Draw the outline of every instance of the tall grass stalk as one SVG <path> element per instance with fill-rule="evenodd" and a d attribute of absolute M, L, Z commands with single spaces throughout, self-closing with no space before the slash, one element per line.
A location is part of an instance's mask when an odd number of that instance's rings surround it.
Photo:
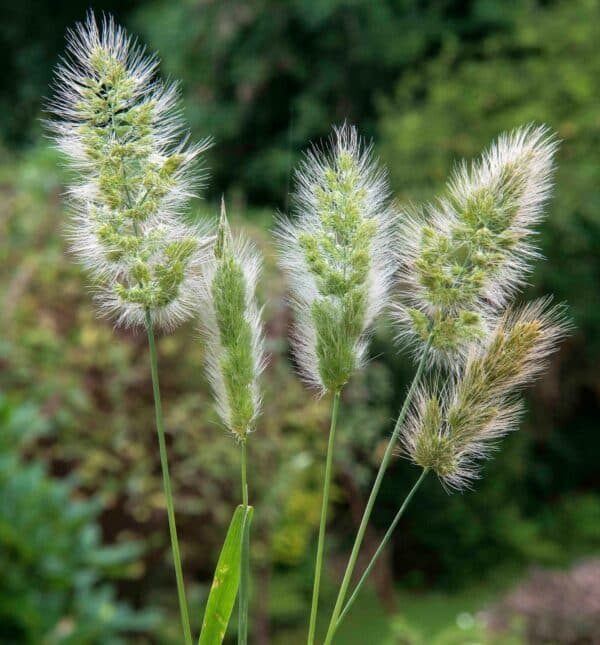
<path fill-rule="evenodd" d="M 430 469 L 424 468 L 419 477 L 405 498 L 401 506 L 385 534 L 381 542 L 368 564 L 355 588 L 339 616 L 335 625 L 333 634 L 337 630 L 353 604 L 381 554 L 387 545 L 407 507 L 428 473 Z"/>
<path fill-rule="evenodd" d="M 233 235 L 228 222 L 224 200 L 222 200 L 212 257 L 206 264 L 201 289 L 202 305 L 199 312 L 202 333 L 206 341 L 206 358 L 207 374 L 213 390 L 217 411 L 225 426 L 240 445 L 242 501 L 244 512 L 240 550 L 240 578 L 238 602 L 238 645 L 246 645 L 248 638 L 248 622 L 250 587 L 250 533 L 251 511 L 249 504 L 247 467 L 247 443 L 249 435 L 254 431 L 261 408 L 262 397 L 259 379 L 266 363 L 260 309 L 256 301 L 256 286 L 262 262 L 259 252 L 243 237 Z"/>
<path fill-rule="evenodd" d="M 203 180 L 197 164 L 199 155 L 210 145 L 208 140 L 190 146 L 178 105 L 179 99 L 177 84 L 162 82 L 158 77 L 158 58 L 151 55 L 107 15 L 99 22 L 90 11 L 86 20 L 67 32 L 67 53 L 57 67 L 54 85 L 54 95 L 48 106 L 53 117 L 47 124 L 59 149 L 65 154 L 77 176 L 68 188 L 73 216 L 69 231 L 71 248 L 92 276 L 96 300 L 102 312 L 112 316 L 120 326 L 144 326 L 147 332 L 160 458 L 180 613 L 185 645 L 192 645 L 192 639 L 178 541 L 161 403 L 154 327 L 170 330 L 196 313 L 198 278 L 210 241 L 201 225 L 188 225 L 179 215 Z"/>
<path fill-rule="evenodd" d="M 331 480 L 332 476 L 332 468 L 336 429 L 338 416 L 341 391 L 337 390 L 333 396 L 331 420 L 331 424 L 329 433 L 325 472 L 324 476 L 321 509 L 319 532 L 314 579 L 308 638 L 308 644 L 313 645 L 315 638 L 321 576 L 323 564 L 324 547 Z"/>
<path fill-rule="evenodd" d="M 290 282 L 291 300 L 296 314 L 293 341 L 297 363 L 306 381 L 324 393 L 333 393 L 333 404 L 324 479 L 318 542 L 308 637 L 308 645 L 314 644 L 323 560 L 330 486 L 333 470 L 333 453 L 341 390 L 355 372 L 365 364 L 371 325 L 388 303 L 392 277 L 396 268 L 395 243 L 396 214 L 390 203 L 386 173 L 372 156 L 372 147 L 361 140 L 355 127 L 344 125 L 334 131 L 326 146 L 313 146 L 296 171 L 293 198 L 295 219 L 281 219 L 278 232 L 281 249 L 281 264 Z"/>
<path fill-rule="evenodd" d="M 239 605 L 238 634 L 238 641 L 239 645 L 246 645 L 248 632 L 249 593 L 250 579 L 250 560 L 249 547 L 250 543 L 249 536 L 250 527 L 249 518 L 249 500 L 247 478 L 247 453 L 246 438 L 241 440 L 241 469 L 242 497 L 245 514 L 242 535 Z"/>
<path fill-rule="evenodd" d="M 336 624 L 341 613 L 351 579 L 357 560 L 371 514 L 385 474 L 394 451 L 400 432 L 423 373 L 427 360 L 428 350 L 431 343 L 431 336 L 430 336 L 419 362 L 416 372 L 397 419 L 394 429 L 389 441 L 368 499 L 355 540 L 338 594 L 327 632 L 325 643 L 326 645 L 330 643 L 335 632 Z"/>
<path fill-rule="evenodd" d="M 151 313 L 147 310 L 146 317 L 146 327 L 148 338 L 155 413 L 164 490 L 166 501 L 172 553 L 177 585 L 179 607 L 185 645 L 192 645 L 192 636 L 189 619 L 177 532 L 166 446 L 164 424 L 161 401 L 156 346 L 152 324 Z"/>

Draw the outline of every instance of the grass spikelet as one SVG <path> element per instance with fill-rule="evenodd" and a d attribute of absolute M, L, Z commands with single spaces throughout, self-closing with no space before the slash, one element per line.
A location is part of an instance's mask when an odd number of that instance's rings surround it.
<path fill-rule="evenodd" d="M 473 346 L 463 371 L 444 388 L 437 386 L 422 388 L 414 401 L 411 413 L 403 429 L 402 440 L 404 451 L 417 465 L 434 470 L 449 488 L 463 488 L 477 477 L 480 461 L 488 456 L 498 439 L 517 426 L 522 407 L 518 394 L 522 388 L 535 380 L 545 369 L 549 356 L 556 350 L 558 342 L 568 333 L 569 326 L 565 321 L 563 306 L 551 307 L 549 299 L 541 299 L 514 311 L 509 311 L 499 319 L 493 331 L 482 346 Z"/>
<path fill-rule="evenodd" d="M 224 203 L 222 203 L 221 215 L 212 258 L 206 265 L 203 281 L 200 310 L 201 328 L 206 341 L 208 376 L 215 395 L 217 410 L 226 427 L 241 441 L 253 430 L 261 407 L 259 380 L 265 361 L 260 310 L 256 304 L 255 291 L 261 263 L 257 251 L 247 242 L 232 236 L 226 216 Z"/>
<path fill-rule="evenodd" d="M 86 21 L 68 32 L 67 54 L 56 71 L 54 96 L 48 107 L 54 118 L 47 123 L 55 142 L 78 175 L 78 181 L 68 188 L 74 215 L 69 231 L 72 249 L 92 276 L 101 310 L 113 316 L 120 325 L 143 325 L 149 310 L 154 325 L 170 328 L 193 314 L 198 270 L 206 256 L 207 239 L 203 227 L 187 225 L 179 215 L 201 184 L 202 176 L 197 163 L 199 155 L 210 145 L 208 140 L 190 146 L 179 111 L 178 89 L 174 83 L 164 83 L 157 78 L 158 58 L 149 54 L 108 17 L 99 25 L 90 11 Z"/>
<path fill-rule="evenodd" d="M 364 361 L 369 327 L 376 316 L 387 303 L 391 279 L 396 264 L 394 234 L 395 216 L 389 202 L 389 192 L 386 175 L 373 158 L 371 148 L 359 139 L 356 128 L 345 125 L 335 130 L 326 148 L 312 147 L 296 173 L 295 220 L 281 220 L 278 232 L 281 249 L 281 263 L 289 279 L 296 316 L 294 339 L 297 361 L 306 380 L 323 391 L 338 391 Z"/>

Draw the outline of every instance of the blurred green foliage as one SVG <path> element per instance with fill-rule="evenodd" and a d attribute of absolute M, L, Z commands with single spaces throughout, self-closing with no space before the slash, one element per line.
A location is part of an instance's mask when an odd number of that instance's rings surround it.
<path fill-rule="evenodd" d="M 102 547 L 100 529 L 97 520 L 101 507 L 96 502 L 76 499 L 75 482 L 68 479 L 58 480 L 49 477 L 42 464 L 25 462 L 18 452 L 46 429 L 44 420 L 32 405 L 12 406 L 5 397 L 0 399 L 0 641 L 8 645 L 14 643 L 116 644 L 125 642 L 125 634 L 144 633 L 157 627 L 159 616 L 152 612 L 136 612 L 126 604 L 117 600 L 115 586 L 106 582 L 107 576 L 117 578 L 127 575 L 127 569 L 135 565 L 143 546 L 128 540 L 111 547 Z"/>
<path fill-rule="evenodd" d="M 426 637 L 417 629 L 410 625 L 407 621 L 399 617 L 392 622 L 392 635 L 387 645 L 463 645 L 467 644 L 488 645 L 522 645 L 526 642 L 518 633 L 497 635 L 490 634 L 484 623 L 467 612 L 463 612 L 457 616 L 457 624 L 449 626 L 432 638 Z"/>
<path fill-rule="evenodd" d="M 187 114 L 197 136 L 213 135 L 218 143 L 211 157 L 211 190 L 220 192 L 226 188 L 244 193 L 252 202 L 286 205 L 291 170 L 308 141 L 327 136 L 331 125 L 346 120 L 359 124 L 363 135 L 370 137 L 376 133 L 376 100 L 389 94 L 399 76 L 437 49 L 448 30 L 458 38 L 477 41 L 486 31 L 510 27 L 518 0 L 491 2 L 487 0 L 377 0 L 287 0 L 235 0 L 219 1 L 189 0 L 175 3 L 168 0 L 155 0 L 137 11 L 133 22 L 151 48 L 160 50 L 165 70 L 182 81 L 187 104 Z"/>

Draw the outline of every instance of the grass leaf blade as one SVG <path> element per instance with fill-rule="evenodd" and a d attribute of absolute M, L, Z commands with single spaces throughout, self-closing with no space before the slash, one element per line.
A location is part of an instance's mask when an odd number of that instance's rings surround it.
<path fill-rule="evenodd" d="M 239 505 L 233 515 L 217 564 L 208 600 L 198 645 L 220 645 L 223 641 L 234 605 L 239 585 L 241 561 L 241 548 L 245 515 L 245 510 L 243 506 Z M 248 521 L 252 521 L 253 511 L 251 505 L 248 509 Z"/>

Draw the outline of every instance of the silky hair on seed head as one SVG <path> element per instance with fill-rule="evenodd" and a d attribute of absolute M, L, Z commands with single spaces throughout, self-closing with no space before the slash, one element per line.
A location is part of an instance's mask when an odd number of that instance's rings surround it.
<path fill-rule="evenodd" d="M 508 304 L 523 284 L 538 253 L 535 243 L 535 226 L 541 221 L 551 190 L 557 141 L 546 126 L 528 126 L 502 135 L 475 162 L 460 164 L 449 179 L 445 196 L 419 210 L 407 211 L 400 226 L 403 249 L 399 279 L 402 295 L 395 307 L 395 317 L 401 341 L 411 343 L 420 353 L 431 333 L 430 364 L 459 365 L 466 355 L 469 345 L 485 337 L 491 319 Z"/>
<path fill-rule="evenodd" d="M 387 175 L 373 157 L 372 147 L 361 140 L 355 127 L 346 124 L 334 130 L 326 146 L 312 146 L 295 173 L 295 189 L 293 195 L 293 218 L 281 217 L 277 232 L 280 250 L 280 263 L 288 279 L 295 316 L 295 325 L 292 340 L 299 368 L 305 380 L 323 392 L 339 390 L 364 362 L 367 349 L 369 329 L 376 317 L 388 303 L 393 274 L 396 268 L 396 214 L 391 204 Z"/>
<path fill-rule="evenodd" d="M 154 325 L 168 329 L 190 317 L 195 309 L 199 271 L 207 256 L 209 240 L 206 226 L 185 223 L 182 214 L 203 183 L 204 176 L 197 159 L 210 145 L 209 139 L 191 145 L 181 115 L 177 84 L 163 82 L 157 77 L 158 57 L 149 54 L 109 17 L 104 17 L 99 25 L 91 11 L 85 20 L 67 33 L 67 54 L 57 68 L 54 84 L 54 96 L 47 106 L 52 117 L 46 124 L 58 149 L 66 156 L 77 177 L 67 191 L 74 216 L 69 228 L 70 247 L 93 278 L 95 296 L 101 311 L 113 317 L 117 324 L 128 326 L 145 324 L 148 312 Z"/>
<path fill-rule="evenodd" d="M 570 331 L 563 306 L 552 306 L 550 299 L 541 299 L 514 310 L 510 310 L 500 317 L 484 343 L 472 346 L 463 370 L 441 386 L 436 384 L 421 387 L 413 402 L 411 411 L 402 431 L 403 453 L 420 466 L 432 469 L 447 487 L 460 489 L 469 485 L 478 475 L 480 462 L 494 450 L 499 439 L 517 427 L 523 409 L 519 396 L 520 391 L 535 380 L 547 367 L 548 359 L 557 348 L 558 344 Z"/>
<path fill-rule="evenodd" d="M 207 375 L 215 396 L 217 412 L 228 430 L 239 440 L 244 440 L 249 432 L 253 431 L 260 412 L 262 401 L 259 380 L 265 365 L 264 336 L 262 328 L 261 311 L 256 302 L 256 286 L 261 267 L 261 258 L 252 244 L 238 236 L 232 236 L 226 214 L 224 202 L 221 203 L 221 215 L 211 258 L 205 265 L 201 286 L 199 311 L 201 332 L 205 340 Z"/>

